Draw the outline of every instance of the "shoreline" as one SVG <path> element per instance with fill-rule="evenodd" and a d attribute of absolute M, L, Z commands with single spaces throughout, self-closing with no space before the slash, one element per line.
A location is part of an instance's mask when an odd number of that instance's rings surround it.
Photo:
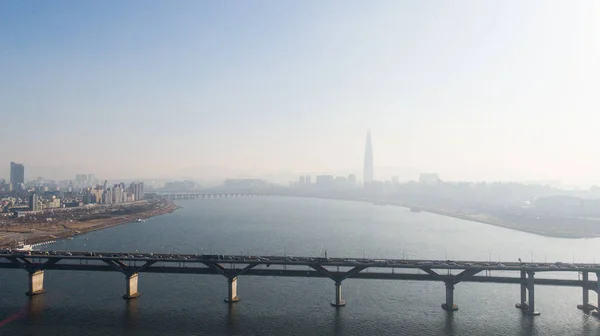
<path fill-rule="evenodd" d="M 176 205 L 171 201 L 161 200 L 161 207 L 129 215 L 119 215 L 109 218 L 95 219 L 84 222 L 61 224 L 64 230 L 57 232 L 39 230 L 35 233 L 14 231 L 2 231 L 5 233 L 20 234 L 24 236 L 21 240 L 23 243 L 31 245 L 52 241 L 56 241 L 91 232 L 131 223 L 135 223 L 138 218 L 144 220 L 150 218 L 155 217 L 174 212 L 181 207 Z M 11 248 L 15 241 L 0 241 L 0 248 Z"/>
<path fill-rule="evenodd" d="M 537 230 L 533 228 L 519 226 L 498 218 L 491 219 L 481 218 L 480 216 L 490 216 L 489 214 L 479 213 L 478 217 L 464 213 L 458 210 L 447 210 L 436 208 L 426 207 L 391 201 L 386 201 L 380 205 L 384 205 L 403 207 L 409 209 L 418 207 L 421 211 L 451 218 L 459 219 L 481 224 L 489 225 L 503 228 L 551 238 L 570 239 L 592 239 L 600 237 L 600 233 L 594 234 L 590 234 L 568 233 L 543 230 Z M 359 198 L 345 198 L 325 196 L 288 195 L 284 195 L 288 197 L 312 198 L 334 200 L 351 201 L 365 203 L 370 203 L 374 204 L 379 201 Z"/>
<path fill-rule="evenodd" d="M 600 234 L 595 235 L 591 234 L 586 235 L 573 233 L 574 234 L 561 233 L 557 233 L 514 226 L 510 224 L 477 218 L 474 218 L 467 215 L 452 212 L 452 211 L 427 208 L 421 208 L 422 211 L 443 216 L 474 222 L 476 223 L 494 226 L 513 230 L 523 232 L 552 238 L 571 239 L 592 239 L 600 237 Z"/>

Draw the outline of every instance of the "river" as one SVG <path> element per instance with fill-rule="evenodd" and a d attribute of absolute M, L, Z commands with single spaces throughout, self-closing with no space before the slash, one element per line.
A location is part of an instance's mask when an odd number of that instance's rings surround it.
<path fill-rule="evenodd" d="M 192 275 L 140 274 L 140 298 L 128 301 L 121 299 L 125 285 L 123 274 L 109 272 L 77 272 L 47 271 L 45 275 L 45 294 L 30 298 L 23 295 L 27 290 L 27 275 L 22 270 L 0 270 L 0 332 L 4 335 L 364 335 L 600 335 L 600 320 L 575 308 L 581 301 L 581 288 L 536 286 L 536 307 L 542 316 L 528 318 L 513 306 L 519 299 L 518 285 L 462 283 L 456 285 L 455 302 L 461 310 L 449 314 L 440 307 L 444 299 L 444 283 L 347 279 L 343 284 L 347 306 L 337 309 L 330 306 L 334 293 L 333 281 L 327 279 L 239 277 L 238 291 L 241 301 L 231 306 L 223 302 L 227 290 L 225 277 L 213 275 Z M 149 219 L 144 223 L 132 223 L 86 234 L 48 246 L 52 250 L 125 251 L 227 254 L 320 256 L 325 249 L 330 257 L 469 259 L 474 260 L 576 261 L 587 262 L 600 261 L 600 239 L 575 239 L 551 238 L 429 213 L 413 213 L 404 208 L 349 201 L 280 197 L 250 197 L 178 201 L 182 208 L 172 213 Z M 590 292 L 591 303 L 595 303 L 595 292 Z"/>

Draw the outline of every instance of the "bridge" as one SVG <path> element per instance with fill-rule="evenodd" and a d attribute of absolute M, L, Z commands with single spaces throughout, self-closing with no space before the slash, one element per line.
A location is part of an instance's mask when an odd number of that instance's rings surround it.
<path fill-rule="evenodd" d="M 163 197 L 173 200 L 180 199 L 205 199 L 226 198 L 251 197 L 264 196 L 268 195 L 265 193 L 243 192 L 214 192 L 192 193 L 194 192 L 186 193 L 188 192 L 179 193 L 175 192 L 171 193 L 167 192 L 157 192 L 156 194 Z"/>
<path fill-rule="evenodd" d="M 55 251 L 0 251 L 0 269 L 23 269 L 28 273 L 29 287 L 28 295 L 44 294 L 44 272 L 52 270 L 117 272 L 125 276 L 126 284 L 124 300 L 139 297 L 138 284 L 139 273 L 209 274 L 222 276 L 227 279 L 228 294 L 224 301 L 231 303 L 238 302 L 237 279 L 242 276 L 296 277 L 329 278 L 334 282 L 335 288 L 333 306 L 340 307 L 346 304 L 342 296 L 342 282 L 347 279 L 368 279 L 430 281 L 444 283 L 446 291 L 442 308 L 449 312 L 459 309 L 454 300 L 454 289 L 457 284 L 471 282 L 516 284 L 520 286 L 520 301 L 515 306 L 530 316 L 540 315 L 535 309 L 535 285 L 541 285 L 578 287 L 582 289 L 582 302 L 577 308 L 598 315 L 598 307 L 589 303 L 589 291 L 596 291 L 600 303 L 600 264 L 550 263 L 492 262 L 470 261 L 387 259 L 294 257 L 286 256 L 262 256 L 174 254 Z M 578 279 L 539 278 L 535 275 L 549 272 L 578 275 Z M 594 274 L 596 280 L 590 279 L 590 273 Z"/>

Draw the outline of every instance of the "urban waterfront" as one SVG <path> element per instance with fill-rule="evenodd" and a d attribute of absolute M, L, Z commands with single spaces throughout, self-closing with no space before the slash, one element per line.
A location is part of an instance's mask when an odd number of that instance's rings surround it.
<path fill-rule="evenodd" d="M 219 334 L 251 335 L 406 334 L 437 335 L 487 334 L 497 335 L 598 334 L 600 320 L 575 309 L 581 301 L 581 289 L 538 286 L 536 290 L 537 309 L 543 314 L 537 317 L 524 316 L 513 306 L 519 299 L 519 286 L 464 283 L 456 285 L 455 300 L 461 310 L 448 314 L 440 306 L 444 298 L 444 287 L 442 283 L 424 282 L 363 280 L 349 279 L 344 282 L 344 295 L 349 305 L 339 310 L 328 305 L 333 297 L 333 281 L 326 279 L 239 277 L 238 291 L 241 301 L 231 306 L 222 302 L 227 290 L 225 278 L 218 276 L 141 274 L 139 283 L 142 297 L 128 301 L 120 299 L 125 285 L 122 274 L 48 271 L 45 286 L 47 293 L 30 299 L 24 295 L 28 285 L 25 271 L 1 270 L 0 277 L 3 294 L 0 298 L 2 334 L 89 335 L 125 334 L 138 335 L 176 334 L 180 335 Z M 272 197 L 255 197 L 179 201 L 182 209 L 170 214 L 135 223 L 90 233 L 52 245 L 47 249 L 142 252 L 320 256 L 325 249 L 330 257 L 406 258 L 481 260 L 571 261 L 594 262 L 600 257 L 593 254 L 600 239 L 571 239 L 549 238 L 427 213 L 413 213 L 404 208 L 356 202 L 302 198 Z"/>

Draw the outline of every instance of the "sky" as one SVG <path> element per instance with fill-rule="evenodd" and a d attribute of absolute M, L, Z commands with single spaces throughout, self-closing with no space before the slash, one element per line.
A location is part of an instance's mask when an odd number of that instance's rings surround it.
<path fill-rule="evenodd" d="M 438 172 L 443 180 L 504 181 L 558 180 L 568 184 L 600 185 L 600 1 L 509 0 L 403 1 L 322 1 L 245 1 L 54 1 L 0 0 L 0 177 L 8 177 L 10 160 L 26 164 L 26 177 L 72 178 L 75 173 L 94 173 L 101 178 L 136 177 L 142 178 L 189 176 L 208 179 L 234 173 L 251 175 L 356 172 L 361 177 L 366 131 L 371 129 L 376 180 L 400 174 L 401 179 L 417 179 L 419 172 Z"/>

